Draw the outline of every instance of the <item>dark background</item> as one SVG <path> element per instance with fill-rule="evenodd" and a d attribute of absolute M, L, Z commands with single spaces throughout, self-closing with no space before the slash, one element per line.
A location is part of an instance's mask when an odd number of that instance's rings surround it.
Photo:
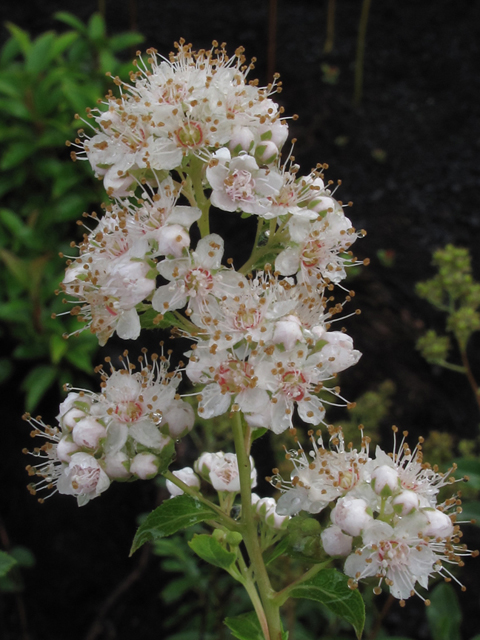
<path fill-rule="evenodd" d="M 415 339 L 428 327 L 443 328 L 443 318 L 414 294 L 414 283 L 432 276 L 431 253 L 448 243 L 471 248 L 475 274 L 480 278 L 479 148 L 480 144 L 480 2 L 465 0 L 373 0 L 368 27 L 362 104 L 355 109 L 352 104 L 355 51 L 361 5 L 360 0 L 337 0 L 335 47 L 328 56 L 323 53 L 327 1 L 278 0 L 274 69 L 281 74 L 285 90 L 278 98 L 288 114 L 299 113 L 299 120 L 290 124 L 291 136 L 299 139 L 294 152 L 305 173 L 318 162 L 329 162 L 328 178 L 344 181 L 337 197 L 355 203 L 349 213 L 355 227 L 367 229 L 368 236 L 357 244 L 358 256 L 371 258 L 371 265 L 352 281 L 362 315 L 347 324 L 363 356 L 359 364 L 342 377 L 342 390 L 351 400 L 388 378 L 395 382 L 396 391 L 386 430 L 393 423 L 418 435 L 433 430 L 453 432 L 456 440 L 478 436 L 478 408 L 463 377 L 428 365 L 415 350 Z M 161 604 L 156 595 L 164 580 L 154 559 L 134 587 L 115 599 L 96 632 L 91 626 L 101 607 L 138 565 L 139 557 L 127 558 L 137 514 L 154 508 L 158 490 L 151 482 L 112 486 L 108 493 L 79 510 L 71 498 L 57 496 L 41 507 L 27 494 L 22 447 L 29 445 L 20 392 L 12 387 L 3 390 L 2 459 L 0 466 L 0 512 L 10 544 L 30 547 L 37 559 L 36 567 L 23 573 L 26 585 L 22 603 L 12 595 L 0 598 L 0 637 L 10 640 L 90 640 L 104 638 L 148 640 L 161 637 Z M 268 80 L 269 0 L 244 0 L 240 3 L 205 1 L 105 0 L 106 19 L 110 35 L 133 28 L 145 35 L 144 49 L 151 45 L 166 55 L 181 36 L 198 48 L 209 47 L 212 40 L 227 41 L 229 52 L 243 44 L 248 58 L 255 56 L 260 85 Z M 28 3 L 5 1 L 0 9 L 1 22 L 9 20 L 36 35 L 48 29 L 65 29 L 51 17 L 56 10 L 67 10 L 86 21 L 99 4 L 89 0 L 80 3 L 32 0 Z M 409 603 L 404 611 L 393 605 L 387 624 L 395 635 L 428 638 L 420 601 Z M 461 576 L 471 589 L 463 596 L 465 640 L 478 632 L 478 559 Z M 469 351 L 474 372 L 480 378 L 479 337 L 471 342 Z M 323 82 L 322 62 L 340 69 L 337 84 Z M 379 250 L 388 250 L 395 261 L 389 268 L 376 257 Z M 51 422 L 57 409 L 45 402 L 40 410 Z M 232 234 L 226 252 L 235 256 L 238 248 Z M 29 637 L 21 630 L 20 619 L 27 620 Z M 475 531 L 466 531 L 475 545 Z M 2 26 L 1 40 L 8 38 Z"/>

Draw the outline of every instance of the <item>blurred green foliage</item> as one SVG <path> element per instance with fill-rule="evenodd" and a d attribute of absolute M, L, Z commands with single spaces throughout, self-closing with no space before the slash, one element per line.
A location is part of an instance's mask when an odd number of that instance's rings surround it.
<path fill-rule="evenodd" d="M 3 264 L 0 274 L 0 336 L 8 352 L 0 358 L 0 383 L 6 381 L 19 369 L 28 371 L 20 386 L 26 394 L 25 403 L 27 411 L 33 411 L 47 390 L 55 383 L 75 382 L 80 372 L 91 374 L 93 356 L 97 349 L 97 339 L 87 331 L 67 342 L 62 336 L 79 328 L 75 320 L 69 316 L 52 320 L 52 313 L 61 313 L 65 309 L 54 293 L 63 277 L 64 260 L 58 257 L 58 251 L 70 254 L 69 243 L 78 233 L 73 221 L 92 206 L 106 198 L 101 183 L 95 180 L 87 163 L 72 163 L 65 142 L 75 137 L 78 122 L 74 118 L 75 113 L 84 114 L 86 107 L 95 105 L 99 95 L 105 95 L 109 84 L 106 73 L 125 75 L 133 66 L 120 61 L 118 53 L 143 41 L 139 33 L 125 33 L 109 37 L 102 16 L 94 13 L 86 25 L 70 13 L 60 12 L 54 16 L 71 29 L 60 34 L 50 30 L 34 39 L 17 25 L 6 23 L 11 36 L 0 51 L 0 196 L 2 200 L 0 211 L 0 260 Z"/>

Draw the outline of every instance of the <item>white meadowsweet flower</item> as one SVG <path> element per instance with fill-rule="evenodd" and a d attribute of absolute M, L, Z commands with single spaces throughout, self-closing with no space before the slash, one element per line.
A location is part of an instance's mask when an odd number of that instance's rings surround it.
<path fill-rule="evenodd" d="M 214 155 L 207 168 L 206 175 L 212 190 L 211 201 L 213 205 L 225 211 L 231 212 L 240 210 L 246 213 L 261 215 L 266 205 L 264 200 L 278 194 L 283 181 L 282 176 L 274 167 L 266 169 L 260 168 L 253 157 L 243 152 L 239 155 L 232 158 L 228 149 L 222 147 Z"/>
<path fill-rule="evenodd" d="M 235 493 L 240 491 L 240 479 L 238 467 L 237 456 L 231 453 L 218 452 L 210 454 L 204 454 L 197 462 L 195 467 L 200 473 L 208 471 L 208 478 L 215 490 Z M 251 474 L 250 476 L 252 488 L 256 486 L 257 473 L 254 464 L 253 458 L 250 455 Z"/>
<path fill-rule="evenodd" d="M 160 56 L 152 49 L 148 50 L 149 60 L 138 59 L 136 73 L 132 74 L 132 84 L 126 84 L 115 78 L 115 83 L 121 87 L 122 99 L 109 95 L 102 109 L 90 109 L 86 123 L 95 129 L 91 138 L 83 129 L 74 145 L 79 151 L 72 154 L 74 159 L 88 159 L 98 177 L 103 177 L 106 190 L 113 197 L 125 196 L 141 177 L 151 182 L 155 174 L 177 168 L 194 158 L 206 159 L 216 150 L 239 138 L 239 131 L 245 132 L 240 139 L 250 138 L 261 156 L 263 147 L 274 145 L 279 151 L 287 136 L 288 128 L 281 117 L 281 110 L 268 96 L 276 91 L 276 80 L 265 89 L 248 83 L 246 78 L 249 68 L 244 62 L 243 49 L 238 49 L 234 56 L 227 56 L 225 50 L 214 47 L 211 51 L 194 52 L 182 41 L 177 47 L 178 51 L 167 59 Z"/>
<path fill-rule="evenodd" d="M 289 450 L 286 457 L 294 466 L 290 481 L 284 481 L 278 474 L 271 479 L 272 484 L 284 493 L 278 500 L 277 513 L 284 515 L 294 515 L 302 510 L 315 514 L 320 512 L 328 506 L 334 500 L 347 494 L 354 495 L 365 480 L 369 461 L 368 450 L 369 438 L 363 438 L 360 451 L 354 449 L 346 450 L 342 430 L 330 427 L 329 445 L 326 449 L 321 436 L 314 438 L 312 430 L 310 433 L 312 450 L 307 454 L 301 447 L 297 450 Z"/>
<path fill-rule="evenodd" d="M 98 496 L 110 486 L 110 479 L 101 466 L 99 461 L 91 455 L 83 452 L 77 452 L 72 455 L 68 466 L 64 467 L 62 473 L 57 482 L 58 493 L 76 496 L 79 506 L 83 506 L 90 500 Z"/>
<path fill-rule="evenodd" d="M 275 269 L 282 275 L 300 274 L 302 281 L 315 285 L 330 282 L 337 284 L 346 277 L 345 266 L 352 263 L 352 258 L 347 253 L 359 235 L 352 226 L 350 221 L 343 213 L 342 209 L 335 200 L 329 198 L 331 202 L 322 204 L 328 209 L 324 217 L 319 216 L 313 222 L 301 217 L 293 216 L 288 225 L 291 242 L 277 257 L 275 261 Z"/>
<path fill-rule="evenodd" d="M 223 256 L 224 246 L 223 238 L 216 234 L 211 234 L 199 240 L 196 250 L 186 257 L 175 259 L 166 259 L 157 264 L 158 272 L 171 283 L 159 287 L 153 296 L 152 305 L 155 310 L 161 313 L 171 310 L 182 309 L 186 304 L 191 313 L 195 312 L 201 313 L 202 308 L 210 298 L 217 296 L 221 297 L 224 291 L 235 288 L 241 276 L 232 270 L 222 267 L 221 262 Z"/>
<path fill-rule="evenodd" d="M 80 246 L 80 255 L 68 266 L 61 286 L 65 293 L 77 299 L 69 303 L 80 303 L 71 309 L 70 314 L 76 316 L 92 333 L 96 334 L 102 347 L 114 332 L 123 339 L 136 339 L 140 333 L 140 321 L 135 307 L 153 293 L 155 286 L 153 266 L 148 257 L 149 248 L 147 240 L 139 231 L 128 229 L 124 217 L 114 212 L 103 218 Z"/>

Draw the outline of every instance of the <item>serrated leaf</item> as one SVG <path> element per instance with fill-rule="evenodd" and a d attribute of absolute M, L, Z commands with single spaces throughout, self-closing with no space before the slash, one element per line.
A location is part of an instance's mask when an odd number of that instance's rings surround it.
<path fill-rule="evenodd" d="M 431 604 L 426 611 L 431 633 L 433 640 L 460 640 L 461 636 L 460 629 L 462 614 L 455 591 L 450 584 L 444 582 L 437 585 L 433 590 L 430 597 Z"/>
<path fill-rule="evenodd" d="M 265 636 L 262 630 L 257 614 L 254 611 L 234 617 L 228 617 L 224 620 L 224 624 L 229 628 L 235 638 L 239 640 L 264 640 Z"/>
<path fill-rule="evenodd" d="M 317 574 L 311 579 L 304 582 L 295 587 L 289 592 L 289 596 L 296 598 L 303 598 L 316 601 L 321 603 L 334 613 L 347 621 L 354 627 L 357 637 L 360 638 L 363 631 L 365 620 L 365 608 L 363 600 L 358 590 L 353 590 L 348 587 L 348 578 L 343 574 L 333 569 L 325 569 Z"/>
<path fill-rule="evenodd" d="M 5 576 L 8 572 L 17 562 L 12 556 L 0 550 L 0 577 Z"/>
<path fill-rule="evenodd" d="M 245 614 L 225 619 L 224 623 L 230 630 L 235 638 L 242 640 L 264 640 L 265 636 L 262 630 L 257 614 L 253 611 Z M 281 640 L 288 640 L 289 633 L 282 630 L 281 633 Z"/>
<path fill-rule="evenodd" d="M 147 517 L 136 532 L 130 552 L 130 556 L 144 544 L 173 534 L 180 530 L 206 520 L 216 518 L 215 512 L 199 501 L 192 498 L 186 495 L 181 495 L 166 501 L 151 513 Z"/>
<path fill-rule="evenodd" d="M 227 551 L 213 536 L 205 534 L 195 534 L 192 540 L 187 543 L 197 555 L 208 563 L 228 571 L 236 561 L 236 553 Z"/>

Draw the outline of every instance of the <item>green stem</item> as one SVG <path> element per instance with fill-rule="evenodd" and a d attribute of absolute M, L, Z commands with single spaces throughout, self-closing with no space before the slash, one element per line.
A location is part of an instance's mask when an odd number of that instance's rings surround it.
<path fill-rule="evenodd" d="M 273 599 L 276 595 L 273 589 L 264 563 L 257 532 L 257 524 L 255 520 L 251 504 L 251 468 L 248 449 L 250 444 L 245 442 L 245 435 L 242 422 L 241 412 L 235 412 L 233 419 L 232 426 L 238 465 L 241 491 L 242 516 L 241 525 L 243 538 L 255 575 L 257 586 L 267 621 L 269 635 L 265 635 L 265 640 L 281 640 L 281 624 L 279 610 L 279 605 L 274 603 Z"/>
<path fill-rule="evenodd" d="M 464 372 L 469 382 L 474 394 L 476 401 L 480 409 L 480 390 L 471 370 L 469 361 L 465 349 L 460 349 L 460 353 L 463 365 L 465 370 Z"/>
<path fill-rule="evenodd" d="M 366 35 L 369 13 L 371 4 L 371 0 L 363 0 L 359 27 L 355 65 L 354 96 L 354 106 L 359 106 L 361 102 L 363 89 L 364 56 L 365 50 Z"/>
<path fill-rule="evenodd" d="M 262 604 L 258 592 L 252 579 L 251 574 L 241 554 L 240 550 L 238 550 L 238 563 L 241 573 L 244 578 L 244 582 L 242 583 L 253 605 L 263 631 L 265 637 L 268 638 L 269 633 L 268 628 L 268 624 Z"/>
<path fill-rule="evenodd" d="M 199 158 L 192 157 L 189 164 L 188 173 L 191 179 L 195 197 L 196 203 L 202 213 L 201 217 L 197 222 L 202 238 L 210 234 L 209 218 L 210 200 L 205 196 L 202 177 L 203 163 Z"/>
<path fill-rule="evenodd" d="M 206 498 L 196 489 L 187 485 L 177 478 L 171 471 L 167 470 L 162 475 L 182 490 L 188 495 L 204 504 L 216 513 L 219 520 L 228 530 L 240 532 L 240 527 L 234 520 L 224 513 L 220 507 Z"/>
<path fill-rule="evenodd" d="M 327 15 L 327 19 L 326 38 L 323 49 L 324 53 L 331 53 L 334 45 L 335 27 L 335 0 L 328 0 Z"/>
<path fill-rule="evenodd" d="M 455 372 L 467 375 L 467 372 L 464 366 L 458 365 L 443 360 L 441 361 L 435 361 L 434 364 L 437 364 L 442 367 Z"/>

